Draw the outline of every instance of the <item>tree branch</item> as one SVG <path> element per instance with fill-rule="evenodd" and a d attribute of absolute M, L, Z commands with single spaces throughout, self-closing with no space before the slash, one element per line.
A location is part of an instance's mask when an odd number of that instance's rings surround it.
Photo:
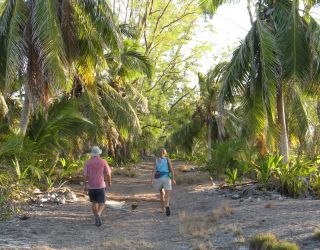
<path fill-rule="evenodd" d="M 181 101 L 182 101 L 182 99 L 189 95 L 192 91 L 193 92 L 196 87 L 196 86 L 191 89 L 193 90 L 191 90 L 182 96 L 174 103 L 173 104 L 170 109 L 168 113 L 170 113 L 175 106 Z"/>
<path fill-rule="evenodd" d="M 189 15 L 195 14 L 197 12 L 188 12 L 190 13 L 186 13 L 181 16 L 178 18 L 172 21 L 166 25 L 164 25 L 161 29 L 159 33 L 160 34 L 167 28 L 174 24 L 174 23 L 178 22 L 184 18 L 185 17 Z"/>

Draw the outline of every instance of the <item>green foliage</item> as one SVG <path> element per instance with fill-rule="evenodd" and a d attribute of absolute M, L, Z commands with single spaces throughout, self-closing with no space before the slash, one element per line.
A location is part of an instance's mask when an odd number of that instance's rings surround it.
<path fill-rule="evenodd" d="M 314 233 L 313 237 L 317 240 L 319 241 L 320 239 L 320 230 L 316 230 Z"/>
<path fill-rule="evenodd" d="M 67 178 L 72 176 L 73 175 L 77 174 L 81 174 L 81 170 L 83 169 L 85 161 L 85 160 L 89 158 L 85 155 L 84 156 L 78 159 L 72 159 L 68 160 L 64 158 L 60 158 L 56 165 L 55 166 L 60 164 L 62 168 L 62 169 L 61 173 L 60 171 L 53 172 L 52 175 L 59 175 L 59 178 Z"/>
<path fill-rule="evenodd" d="M 227 178 L 227 183 L 231 184 L 234 187 L 236 183 L 236 182 L 239 178 L 238 177 L 238 170 L 239 169 L 235 168 L 231 170 L 230 168 L 227 168 L 225 173 L 226 173 L 228 180 Z"/>
<path fill-rule="evenodd" d="M 260 165 L 255 165 L 255 169 L 257 172 L 257 177 L 260 182 L 266 187 L 270 179 L 275 171 L 279 169 L 279 167 L 281 164 L 282 156 L 274 155 L 269 155 L 265 157 Z"/>
<path fill-rule="evenodd" d="M 311 190 L 315 193 L 313 194 L 317 195 L 319 198 L 320 194 L 320 173 L 317 171 L 313 173 L 310 176 L 310 186 Z"/>
<path fill-rule="evenodd" d="M 243 142 L 234 140 L 231 140 L 219 143 L 218 143 L 214 146 L 212 156 L 212 160 L 207 162 L 207 168 L 212 175 L 215 174 L 223 174 L 227 168 L 231 168 L 231 169 L 237 166 L 237 163 L 236 156 L 241 150 L 243 146 Z"/>
<path fill-rule="evenodd" d="M 291 165 L 285 164 L 281 164 L 276 170 L 276 175 L 280 182 L 281 186 L 281 192 L 287 195 L 294 197 L 298 197 L 299 195 L 306 194 L 308 190 L 308 183 L 307 178 L 313 173 L 317 171 L 318 167 L 313 165 L 309 160 L 304 162 L 296 162 Z"/>
<path fill-rule="evenodd" d="M 279 241 L 276 236 L 272 233 L 258 233 L 258 234 L 254 236 L 250 239 L 250 243 L 249 248 L 251 250 L 298 250 L 300 249 L 298 245 L 294 243 L 292 243 L 285 241 Z"/>
<path fill-rule="evenodd" d="M 29 192 L 29 187 L 20 182 L 22 181 L 17 181 L 15 176 L 8 172 L 7 162 L 1 160 L 0 164 L 1 168 L 0 179 L 0 222 L 11 218 L 14 213 L 15 215 L 18 211 L 13 202 L 14 200 L 18 200 L 22 198 L 21 197 L 25 196 L 23 195 Z"/>

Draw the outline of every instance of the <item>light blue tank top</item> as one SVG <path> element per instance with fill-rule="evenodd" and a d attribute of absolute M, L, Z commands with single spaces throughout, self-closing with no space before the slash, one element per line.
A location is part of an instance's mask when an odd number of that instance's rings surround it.
<path fill-rule="evenodd" d="M 169 169 L 168 160 L 165 156 L 165 158 L 157 158 L 156 161 L 156 167 L 158 172 L 165 172 L 167 177 L 169 176 Z M 159 161 L 160 160 L 162 161 Z"/>

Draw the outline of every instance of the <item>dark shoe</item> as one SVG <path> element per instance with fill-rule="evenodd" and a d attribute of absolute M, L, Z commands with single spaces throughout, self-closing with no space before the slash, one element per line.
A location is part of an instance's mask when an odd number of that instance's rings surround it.
<path fill-rule="evenodd" d="M 95 218 L 95 224 L 98 228 L 99 227 L 103 224 L 102 223 L 100 216 L 96 215 Z"/>
<path fill-rule="evenodd" d="M 170 216 L 171 212 L 170 213 L 170 208 L 168 207 L 166 207 L 166 216 Z"/>

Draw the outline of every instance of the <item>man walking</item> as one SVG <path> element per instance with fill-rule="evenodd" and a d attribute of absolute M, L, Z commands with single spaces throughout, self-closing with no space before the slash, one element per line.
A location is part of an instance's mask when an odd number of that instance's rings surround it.
<path fill-rule="evenodd" d="M 100 217 L 105 207 L 105 203 L 106 197 L 105 193 L 106 185 L 104 178 L 107 177 L 107 182 L 109 189 L 111 186 L 111 170 L 107 163 L 104 159 L 100 158 L 102 151 L 98 146 L 93 146 L 91 152 L 92 158 L 86 161 L 83 174 L 86 179 L 85 188 L 85 192 L 89 191 L 88 192 L 89 197 L 92 204 L 92 210 L 95 217 L 95 225 L 99 227 L 102 224 L 101 217 Z"/>

